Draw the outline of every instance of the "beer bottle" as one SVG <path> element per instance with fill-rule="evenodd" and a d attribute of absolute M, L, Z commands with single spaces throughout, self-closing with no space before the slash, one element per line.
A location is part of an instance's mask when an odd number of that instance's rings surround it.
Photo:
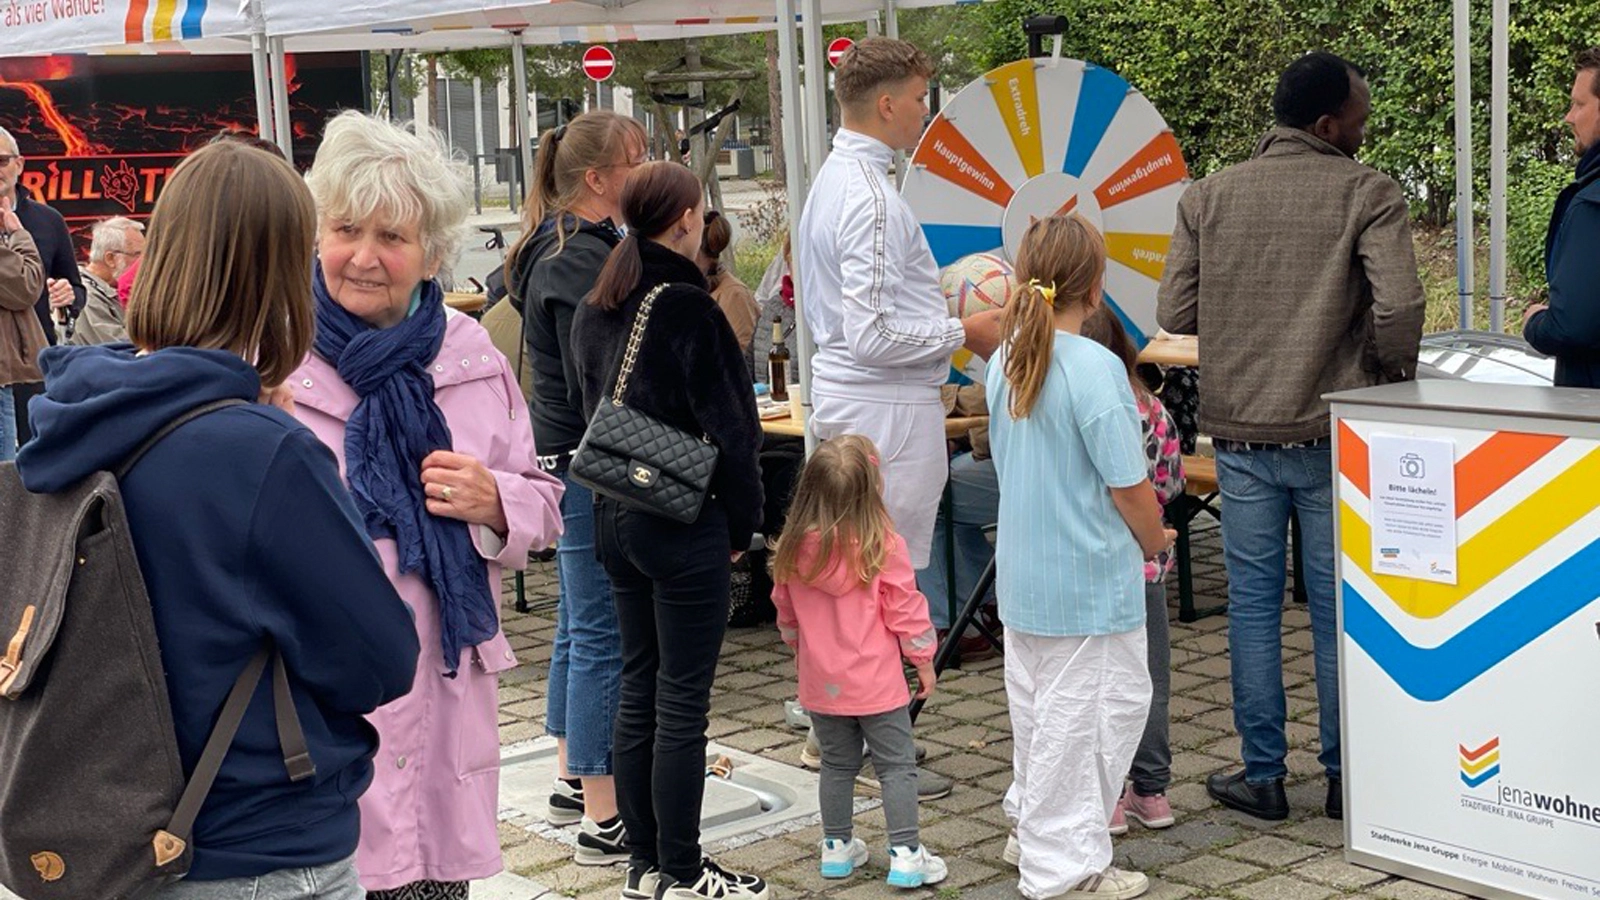
<path fill-rule="evenodd" d="M 772 343 L 768 356 L 770 395 L 775 402 L 788 402 L 787 378 L 790 353 L 784 342 L 783 328 L 781 318 L 775 318 L 773 322 Z"/>

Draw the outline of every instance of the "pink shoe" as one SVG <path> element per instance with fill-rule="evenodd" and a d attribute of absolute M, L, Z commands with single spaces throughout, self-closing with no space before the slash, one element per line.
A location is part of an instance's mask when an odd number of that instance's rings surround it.
<path fill-rule="evenodd" d="M 1129 830 L 1125 813 L 1125 803 L 1129 792 L 1125 791 L 1124 795 L 1118 800 L 1113 812 L 1109 826 L 1109 834 L 1113 836 L 1120 836 L 1126 834 Z"/>
<path fill-rule="evenodd" d="M 1149 829 L 1164 829 L 1175 825 L 1175 818 L 1171 807 L 1164 793 L 1145 797 L 1138 794 L 1130 787 L 1125 791 L 1118 811 L 1125 809 L 1125 815 Z"/>

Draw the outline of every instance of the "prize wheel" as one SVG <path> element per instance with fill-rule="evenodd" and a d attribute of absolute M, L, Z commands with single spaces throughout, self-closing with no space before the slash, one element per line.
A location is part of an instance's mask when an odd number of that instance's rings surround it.
<path fill-rule="evenodd" d="M 1075 59 L 1025 59 L 995 68 L 961 90 L 930 123 L 913 157 L 901 190 L 920 222 L 941 269 L 974 254 L 994 254 L 1012 262 L 1026 227 L 1036 218 L 1078 212 L 1103 232 L 1107 247 L 1106 297 L 1141 348 L 1155 332 L 1156 295 L 1176 218 L 1177 204 L 1189 178 L 1180 147 L 1161 115 L 1145 97 L 1111 71 Z M 981 381 L 983 363 L 962 350 L 952 364 L 958 373 Z"/>

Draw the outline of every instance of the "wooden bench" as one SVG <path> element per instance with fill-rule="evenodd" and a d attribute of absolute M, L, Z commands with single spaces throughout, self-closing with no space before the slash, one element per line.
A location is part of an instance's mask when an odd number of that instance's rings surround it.
<path fill-rule="evenodd" d="M 1199 610 L 1195 610 L 1190 535 L 1190 525 L 1201 512 L 1209 513 L 1213 518 L 1220 520 L 1221 515 L 1215 459 L 1207 457 L 1185 455 L 1182 460 L 1186 479 L 1186 493 L 1171 502 L 1167 508 L 1168 517 L 1176 533 L 1175 554 L 1180 600 L 1179 621 L 1191 623 L 1205 617 L 1226 612 L 1226 604 Z"/>

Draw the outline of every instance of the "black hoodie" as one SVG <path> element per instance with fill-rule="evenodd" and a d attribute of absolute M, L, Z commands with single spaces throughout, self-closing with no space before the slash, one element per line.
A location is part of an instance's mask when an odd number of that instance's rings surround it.
<path fill-rule="evenodd" d="M 582 414 L 578 381 L 569 340 L 574 314 L 593 286 L 608 255 L 621 238 L 610 221 L 597 224 L 568 215 L 565 228 L 569 232 L 562 244 L 552 219 L 546 220 L 521 248 L 513 264 L 508 296 L 522 315 L 532 377 L 531 419 L 536 443 L 543 457 L 559 457 L 555 471 L 564 471 L 570 454 L 579 444 L 587 427 L 587 417 Z"/>

